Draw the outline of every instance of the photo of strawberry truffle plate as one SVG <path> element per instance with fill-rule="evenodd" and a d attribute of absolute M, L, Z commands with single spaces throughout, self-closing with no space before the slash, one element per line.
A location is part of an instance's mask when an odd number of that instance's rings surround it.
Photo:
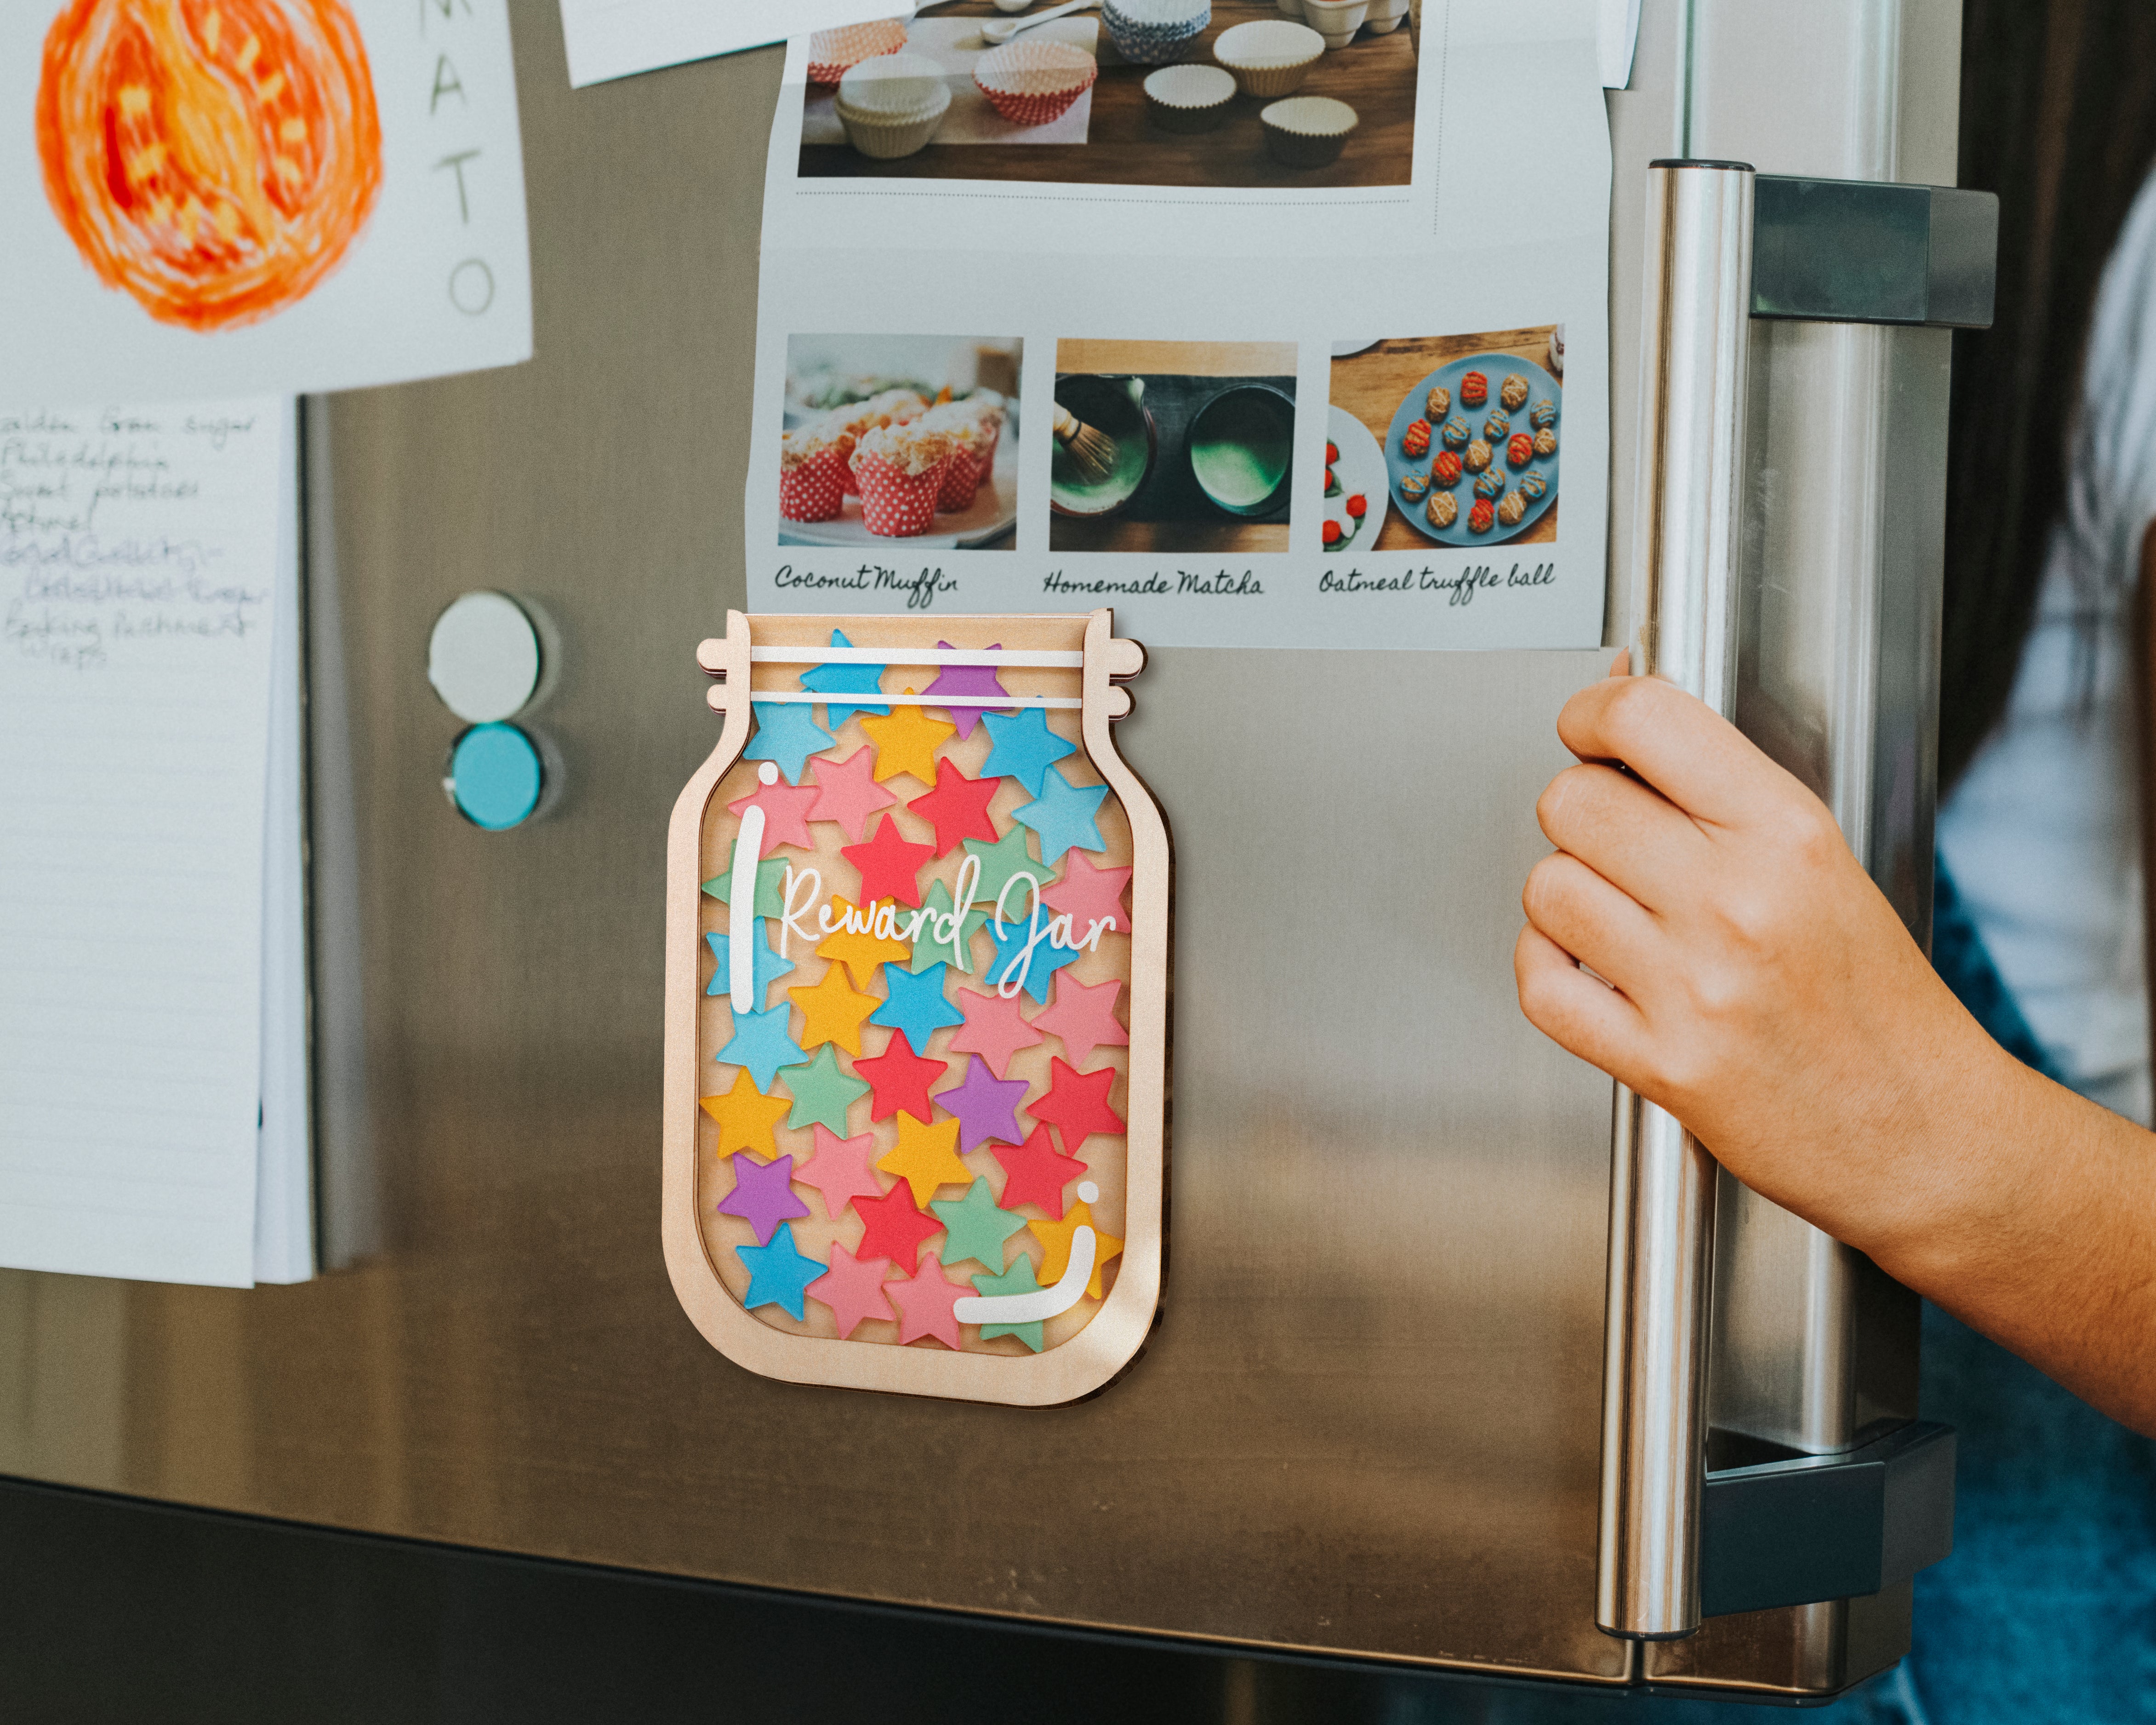
<path fill-rule="evenodd" d="M 1553 506 L 1558 493 L 1558 438 L 1553 429 L 1562 412 L 1563 385 L 1543 367 L 1510 352 L 1481 352 L 1462 355 L 1414 382 L 1402 395 L 1383 447 L 1390 493 L 1405 521 L 1424 537 L 1441 544 L 1462 547 L 1502 543 L 1525 533 Z M 1462 408 L 1476 410 L 1468 427 L 1485 435 L 1469 437 L 1457 455 L 1450 448 L 1417 455 L 1409 449 L 1414 426 L 1426 425 L 1430 397 L 1444 390 Z M 1494 476 L 1476 498 L 1463 497 L 1455 517 L 1440 527 L 1426 506 L 1431 492 L 1460 485 L 1463 468 L 1470 476 Z M 1526 430 L 1512 431 L 1512 410 L 1495 405 L 1507 386 L 1518 397 L 1523 383 L 1529 403 L 1527 424 L 1553 428 L 1547 456 Z M 1498 511 L 1494 499 L 1517 490 L 1523 500 L 1517 508 Z M 1435 441 L 1449 445 L 1453 440 L 1442 426 Z M 1406 486 L 1410 477 L 1429 478 L 1428 485 Z M 1435 461 L 1445 460 L 1445 472 L 1434 473 Z"/>
<path fill-rule="evenodd" d="M 1321 531 L 1322 548 L 1327 557 L 1369 551 L 1383 520 L 1389 481 L 1387 456 L 1371 432 L 1353 415 L 1336 406 L 1329 408 Z"/>

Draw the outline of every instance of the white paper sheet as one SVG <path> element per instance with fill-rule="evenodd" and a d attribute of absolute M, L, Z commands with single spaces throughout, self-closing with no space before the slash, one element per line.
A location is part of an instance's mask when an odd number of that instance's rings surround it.
<path fill-rule="evenodd" d="M 290 403 L 257 398 L 169 408 L 0 411 L 0 1264 L 46 1271 L 244 1286 L 254 1280 L 261 1084 L 265 787 L 283 513 L 290 504 Z"/>
<path fill-rule="evenodd" d="M 37 127 L 41 87 L 63 88 L 46 65 L 58 0 L 11 0 L 0 11 L 0 227 L 8 241 L 0 300 L 0 400 L 151 401 L 347 388 L 516 362 L 531 357 L 530 286 L 520 141 L 506 0 L 320 0 L 327 14 L 355 21 L 379 127 L 379 192 L 337 264 L 301 296 L 253 322 L 224 324 L 206 331 L 155 318 L 135 292 L 103 284 L 49 194 Z M 146 102 L 159 136 L 127 132 L 119 165 L 98 156 L 91 178 L 118 177 L 140 190 L 143 210 L 169 193 L 182 206 L 157 232 L 169 243 L 183 218 L 203 239 L 172 294 L 197 317 L 222 317 L 229 304 L 213 287 L 231 279 L 207 259 L 220 220 L 240 231 L 279 177 L 287 127 L 338 137 L 341 149 L 364 155 L 362 126 L 291 112 L 302 89 L 356 87 L 349 77 L 306 80 L 254 53 L 244 75 L 235 66 L 252 41 L 236 23 L 173 46 L 236 102 L 217 113 L 240 123 L 211 154 L 215 176 L 177 178 L 176 108 L 137 84 L 110 90 L 69 136 L 124 122 L 120 109 Z M 291 234 L 318 223 L 334 234 L 336 174 L 321 168 L 285 221 Z M 186 187 L 205 187 L 187 217 Z M 148 242 L 131 228 L 126 255 Z M 89 205 L 109 220 L 114 200 Z"/>
<path fill-rule="evenodd" d="M 896 16 L 911 16 L 911 7 L 886 0 L 787 0 L 780 6 L 766 0 L 561 0 L 562 19 L 572 87 L 581 87 L 655 69 L 764 45 L 796 33 Z"/>

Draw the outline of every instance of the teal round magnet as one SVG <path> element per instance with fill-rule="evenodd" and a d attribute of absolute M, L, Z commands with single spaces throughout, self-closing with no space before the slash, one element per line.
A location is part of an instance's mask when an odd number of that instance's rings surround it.
<path fill-rule="evenodd" d="M 495 722 L 475 726 L 460 735 L 451 752 L 445 787 L 459 811 L 476 825 L 490 832 L 512 829 L 530 817 L 539 802 L 544 773 L 538 751 L 530 737 L 515 724 Z"/>

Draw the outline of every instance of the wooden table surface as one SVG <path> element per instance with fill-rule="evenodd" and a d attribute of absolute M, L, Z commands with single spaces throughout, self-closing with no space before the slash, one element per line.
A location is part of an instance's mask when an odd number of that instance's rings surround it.
<path fill-rule="evenodd" d="M 1360 119 L 1339 159 L 1323 168 L 1291 168 L 1268 152 L 1258 116 L 1265 101 L 1238 95 L 1219 128 L 1194 135 L 1165 132 L 1148 121 L 1142 81 L 1154 68 L 1124 62 L 1102 26 L 1086 145 L 930 145 L 911 157 L 875 162 L 843 145 L 804 146 L 800 151 L 799 175 L 1051 181 L 1091 184 L 1290 187 L 1407 185 L 1411 175 L 1416 61 L 1405 22 L 1381 37 L 1363 32 L 1345 48 L 1324 53 L 1296 94 L 1336 97 L 1355 108 Z M 1190 64 L 1213 64 L 1212 44 L 1224 30 L 1245 21 L 1283 17 L 1270 0 L 1213 0 L 1211 23 L 1184 59 Z M 923 5 L 920 17 L 1000 16 L 988 0 L 961 0 L 961 3 Z"/>
<path fill-rule="evenodd" d="M 1528 360 L 1548 371 L 1548 341 L 1553 326 L 1459 336 L 1384 341 L 1364 352 L 1332 360 L 1329 400 L 1363 423 L 1383 447 L 1399 403 L 1431 372 L 1456 358 L 1476 352 L 1502 353 Z M 1373 549 L 1428 549 L 1435 543 L 1403 518 L 1396 502 L 1390 502 Z M 1549 542 L 1556 538 L 1559 499 L 1526 532 L 1502 542 L 1514 545 Z M 1495 406 L 1498 377 L 1491 377 L 1491 405 Z"/>

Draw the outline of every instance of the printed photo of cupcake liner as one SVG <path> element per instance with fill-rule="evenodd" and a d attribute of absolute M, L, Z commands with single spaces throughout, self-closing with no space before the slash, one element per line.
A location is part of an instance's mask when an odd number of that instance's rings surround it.
<path fill-rule="evenodd" d="M 984 448 L 974 449 L 961 449 L 943 464 L 934 506 L 937 513 L 955 513 L 971 508 L 980 485 L 990 470 Z"/>
<path fill-rule="evenodd" d="M 953 99 L 940 64 L 925 55 L 902 52 L 874 57 L 850 69 L 840 80 L 834 107 L 854 148 L 873 159 L 898 159 L 917 152 L 931 141 Z"/>
<path fill-rule="evenodd" d="M 1029 127 L 1048 124 L 1064 115 L 1093 85 L 1098 74 L 1098 63 L 1092 55 L 1067 43 L 1020 39 L 983 54 L 974 68 L 974 82 L 997 112 L 1014 125 Z"/>
<path fill-rule="evenodd" d="M 1280 19 L 1260 19 L 1235 25 L 1216 39 L 1213 50 L 1216 60 L 1231 73 L 1245 95 L 1267 99 L 1286 96 L 1299 88 L 1326 49 L 1325 37 L 1307 25 Z"/>
<path fill-rule="evenodd" d="M 857 452 L 854 462 L 854 478 L 860 491 L 864 521 L 869 533 L 885 537 L 908 537 L 921 535 L 930 530 L 947 462 L 940 462 L 919 475 L 908 475 L 876 454 Z"/>
<path fill-rule="evenodd" d="M 1260 115 L 1268 146 L 1276 158 L 1293 167 L 1325 167 L 1340 157 L 1349 134 L 1359 122 L 1353 106 L 1328 97 L 1299 96 L 1271 103 Z"/>
<path fill-rule="evenodd" d="M 837 85 L 852 67 L 868 59 L 896 53 L 905 49 L 907 39 L 905 20 L 896 18 L 815 32 L 811 34 L 808 78 L 812 84 Z"/>
<path fill-rule="evenodd" d="M 1164 68 L 1148 74 L 1142 85 L 1152 123 L 1168 131 L 1193 133 L 1214 129 L 1222 122 L 1238 90 L 1233 75 L 1222 68 L 1186 64 Z"/>
<path fill-rule="evenodd" d="M 819 522 L 837 519 L 842 511 L 850 476 L 846 463 L 836 448 L 827 448 L 796 465 L 782 466 L 780 514 L 784 520 L 804 522 Z"/>
<path fill-rule="evenodd" d="M 1140 65 L 1165 65 L 1183 59 L 1211 22 L 1211 0 L 1102 0 L 1103 20 L 1111 39 L 1124 59 Z"/>

